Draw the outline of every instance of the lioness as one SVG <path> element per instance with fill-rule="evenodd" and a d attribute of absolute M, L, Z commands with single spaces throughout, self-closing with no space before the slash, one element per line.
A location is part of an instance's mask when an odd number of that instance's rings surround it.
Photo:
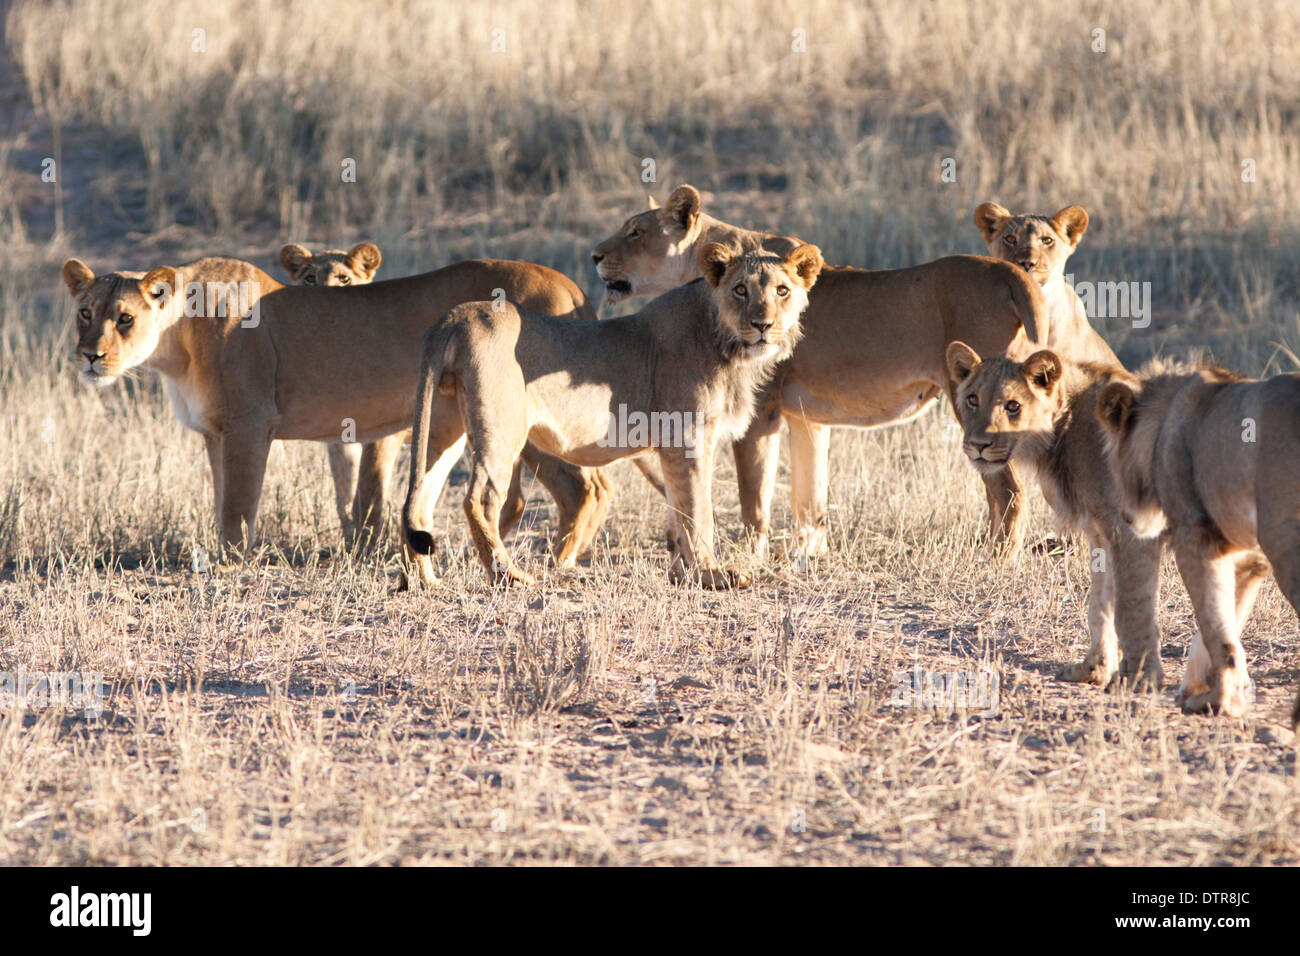
<path fill-rule="evenodd" d="M 1050 332 L 1046 303 L 1038 286 L 1015 266 L 983 257 L 955 256 L 912 268 L 876 271 L 827 266 L 810 296 L 800 346 L 777 370 L 759 400 L 752 426 L 734 445 L 743 520 L 755 536 L 756 553 L 765 555 L 779 449 L 777 438 L 782 418 L 789 424 L 796 559 L 826 552 L 829 425 L 869 427 L 905 421 L 918 415 L 950 387 L 944 356 L 947 343 L 961 338 L 988 355 L 1045 342 Z M 688 184 L 674 189 L 665 205 L 631 216 L 614 235 L 597 245 L 592 253 L 609 301 L 663 292 L 699 276 L 698 251 L 708 244 L 723 241 L 782 254 L 800 241 L 735 227 L 702 213 L 700 194 Z M 1021 487 L 1011 467 L 983 475 L 990 511 L 990 543 L 1005 545 L 1022 540 Z"/>
<path fill-rule="evenodd" d="M 1114 480 L 1104 457 L 1104 433 L 1094 414 L 1098 395 L 1113 381 L 1134 381 L 1121 367 L 1068 362 L 1050 350 L 1037 351 L 1021 361 L 1002 356 L 984 359 L 963 341 L 948 345 L 947 360 L 963 425 L 963 449 L 980 473 L 994 472 L 1014 462 L 1035 473 L 1062 532 L 1083 531 L 1090 541 L 1092 578 L 1088 603 L 1088 626 L 1092 644 L 1083 661 L 1067 666 L 1057 676 L 1059 680 L 1157 691 L 1163 681 L 1155 607 L 1161 549 L 1159 540 L 1138 537 L 1122 518 Z"/>
<path fill-rule="evenodd" d="M 335 489 L 337 511 L 346 540 L 353 542 L 362 528 L 368 526 L 373 533 L 384 518 L 377 501 L 362 501 L 358 495 L 362 470 L 368 474 L 367 489 L 377 492 L 380 501 L 387 500 L 393 466 L 404 442 L 409 440 L 409 430 L 364 444 L 351 441 L 327 444 L 326 448 Z M 330 250 L 314 253 L 298 243 L 285 244 L 280 250 L 279 260 L 294 285 L 339 286 L 368 284 L 372 281 L 382 261 L 380 250 L 373 243 L 362 242 L 348 251 Z"/>
<path fill-rule="evenodd" d="M 1167 528 L 1178 566 L 1194 608 L 1200 639 L 1194 640 L 1179 698 L 1184 711 L 1241 715 L 1249 709 L 1252 693 L 1240 634 L 1270 563 L 1280 589 L 1295 610 L 1300 614 L 1300 481 L 1296 466 L 1300 458 L 1300 374 L 1287 374 L 1260 381 L 1243 379 L 1217 366 L 1154 362 L 1140 372 L 1137 381 L 1113 383 L 1100 392 L 1095 409 L 1108 434 L 1108 460 L 1116 476 L 1121 502 L 1138 535 L 1157 536 Z M 1300 697 L 1292 713 L 1293 724 L 1300 724 Z"/>
<path fill-rule="evenodd" d="M 421 275 L 349 288 L 285 287 L 250 263 L 228 258 L 206 258 L 182 266 L 96 276 L 84 263 L 72 258 L 63 264 L 63 278 L 78 307 L 74 361 L 84 381 L 106 387 L 128 369 L 142 365 L 160 372 L 181 424 L 204 435 L 214 486 L 222 550 L 243 551 L 251 544 L 267 453 L 274 438 L 336 442 L 349 422 L 358 441 L 371 442 L 406 430 L 413 415 L 419 343 L 427 327 L 461 301 L 507 297 L 538 313 L 595 319 L 582 291 L 564 275 L 533 263 L 473 259 Z M 558 502 L 560 539 L 556 561 L 572 565 L 609 504 L 608 487 L 600 474 L 539 456 L 537 475 Z M 359 494 L 383 514 L 382 491 L 366 490 L 364 473 Z"/>
<path fill-rule="evenodd" d="M 1062 209 L 1051 217 L 1026 214 L 1014 215 L 997 203 L 985 202 L 975 209 L 974 218 L 992 256 L 1012 263 L 1024 269 L 1043 289 L 1051 317 L 1047 346 L 1075 361 L 1119 365 L 1116 356 L 1102 337 L 1089 323 L 1085 307 L 1077 294 L 1065 281 L 1065 264 L 1088 228 L 1089 216 L 1082 206 L 1074 205 Z"/>
<path fill-rule="evenodd" d="M 514 307 L 495 313 L 488 302 L 458 306 L 425 336 L 415 420 L 411 479 L 404 514 L 408 544 L 418 554 L 428 554 L 426 461 L 438 469 L 468 432 L 473 461 L 471 482 L 464 506 L 479 558 L 494 580 L 529 582 L 533 579 L 515 565 L 496 532 L 501 491 L 526 440 L 575 464 L 599 466 L 624 458 L 657 453 L 667 485 L 669 528 L 673 543 L 670 577 L 679 581 L 689 574 L 711 588 L 747 585 L 744 574 L 721 568 L 714 553 L 711 487 L 714 445 L 743 433 L 754 413 L 754 396 L 776 364 L 789 355 L 799 334 L 799 322 L 823 262 L 818 248 L 803 244 L 783 256 L 709 243 L 698 252 L 704 278 L 659 297 L 635 316 L 592 323 L 536 316 Z M 674 421 L 682 422 L 668 442 L 648 430 L 615 429 L 615 421 Z"/>

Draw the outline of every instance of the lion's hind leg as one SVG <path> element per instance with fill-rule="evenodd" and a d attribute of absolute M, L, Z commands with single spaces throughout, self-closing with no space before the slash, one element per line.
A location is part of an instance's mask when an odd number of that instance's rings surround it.
<path fill-rule="evenodd" d="M 494 583 L 519 583 L 530 585 L 534 583 L 534 579 L 518 567 L 504 545 L 499 532 L 501 513 L 516 464 L 516 455 L 522 450 L 522 442 L 513 450 L 499 446 L 475 447 L 469 489 L 463 502 L 471 536 L 480 560 Z"/>
<path fill-rule="evenodd" d="M 558 529 L 553 561 L 558 568 L 570 568 L 588 551 L 613 498 L 612 486 L 600 469 L 579 467 L 547 454 L 528 444 L 522 451 L 523 460 L 556 502 Z"/>

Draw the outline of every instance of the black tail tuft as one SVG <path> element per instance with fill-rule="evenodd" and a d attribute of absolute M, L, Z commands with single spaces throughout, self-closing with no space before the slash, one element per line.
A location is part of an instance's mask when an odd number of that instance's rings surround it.
<path fill-rule="evenodd" d="M 432 535 L 426 531 L 406 528 L 406 540 L 411 549 L 419 555 L 431 555 L 434 550 L 434 541 Z"/>

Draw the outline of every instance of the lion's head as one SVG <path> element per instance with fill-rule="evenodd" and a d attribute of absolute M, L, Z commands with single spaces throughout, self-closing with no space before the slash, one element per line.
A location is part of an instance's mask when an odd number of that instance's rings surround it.
<path fill-rule="evenodd" d="M 110 273 L 98 277 L 79 259 L 66 260 L 61 274 L 75 302 L 77 338 L 73 359 L 83 381 L 101 387 L 109 386 L 127 370 L 145 363 L 155 350 L 168 315 L 167 307 L 174 281 L 174 270 L 163 267 L 145 274 L 133 272 Z"/>
<path fill-rule="evenodd" d="M 785 256 L 759 251 L 743 251 L 731 244 L 709 243 L 702 247 L 698 256 L 699 269 L 713 289 L 724 353 L 749 359 L 770 360 L 782 358 L 791 352 L 799 336 L 799 319 L 807 306 L 809 290 L 813 287 L 823 264 L 820 249 L 810 244 L 801 245 Z"/>
<path fill-rule="evenodd" d="M 1154 450 L 1161 416 L 1157 414 L 1136 414 L 1142 390 L 1141 383 L 1120 381 L 1108 384 L 1098 395 L 1096 413 L 1105 431 L 1108 462 L 1119 490 L 1119 505 L 1125 519 L 1140 537 L 1148 538 L 1158 536 L 1166 526 L 1166 518 L 1157 498 L 1154 476 Z"/>
<path fill-rule="evenodd" d="M 1036 457 L 1053 438 L 1056 421 L 1062 405 L 1057 390 L 1063 374 L 1062 359 L 1050 350 L 1035 351 L 1022 362 L 1001 355 L 984 360 L 964 342 L 951 342 L 946 353 L 947 367 L 954 386 L 957 412 L 963 426 L 963 450 L 980 472 L 992 472 L 1004 467 L 1008 461 L 1019 456 Z"/>
<path fill-rule="evenodd" d="M 670 195 L 662 209 L 653 197 L 649 197 L 649 209 L 628 218 L 617 232 L 596 246 L 592 254 L 599 276 L 605 284 L 606 302 L 615 303 L 634 295 L 658 295 L 691 281 L 696 276 L 691 248 L 699 236 L 701 201 L 700 193 L 691 185 L 679 185 Z"/>
<path fill-rule="evenodd" d="M 1023 268 L 1041 287 L 1056 279 L 1063 280 L 1065 264 L 1088 228 L 1089 216 L 1082 207 L 1075 205 L 1064 208 L 1051 217 L 1025 214 L 1015 215 L 997 203 L 985 202 L 975 209 L 974 220 L 987 245 L 990 256 L 1011 262 Z"/>
<path fill-rule="evenodd" d="M 382 261 L 381 253 L 373 243 L 365 242 L 355 245 L 350 251 L 328 250 L 314 254 L 300 244 L 290 243 L 283 246 L 280 252 L 280 262 L 294 285 L 341 286 L 367 284 L 372 281 Z"/>

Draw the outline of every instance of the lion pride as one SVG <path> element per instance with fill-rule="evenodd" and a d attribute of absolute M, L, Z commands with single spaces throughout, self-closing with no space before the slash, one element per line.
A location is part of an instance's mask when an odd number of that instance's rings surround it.
<path fill-rule="evenodd" d="M 960 255 L 909 268 L 882 271 L 827 265 L 810 294 L 801 342 L 791 357 L 776 368 L 749 431 L 734 444 L 743 520 L 760 555 L 766 552 L 778 459 L 778 434 L 783 419 L 789 426 L 796 558 L 823 554 L 827 548 L 829 426 L 874 427 L 913 419 L 943 394 L 953 397 L 944 351 L 953 340 L 964 340 L 985 355 L 1017 350 L 1023 355 L 1050 338 L 1049 312 L 1040 287 L 1020 268 L 992 258 Z M 662 293 L 700 276 L 697 252 L 709 243 L 724 242 L 786 254 L 801 240 L 734 227 L 702 212 L 699 191 L 684 184 L 675 189 L 662 209 L 652 199 L 649 210 L 630 216 L 614 234 L 596 246 L 592 255 L 609 301 Z M 989 542 L 1006 546 L 1023 539 L 1022 489 L 1013 467 L 982 475 L 989 503 Z"/>
<path fill-rule="evenodd" d="M 539 314 L 595 318 L 581 290 L 563 274 L 536 264 L 498 260 L 468 260 L 422 275 L 344 288 L 284 286 L 249 262 L 218 257 L 141 272 L 118 272 L 97 276 L 77 258 L 63 264 L 63 278 L 76 304 L 75 365 L 84 382 L 106 388 L 132 367 L 146 367 L 161 373 L 174 410 L 184 426 L 203 435 L 213 479 L 221 547 L 232 556 L 251 546 L 269 446 L 276 438 L 336 442 L 349 421 L 359 442 L 372 442 L 407 430 L 413 417 L 420 343 L 426 329 L 459 302 L 504 296 Z M 599 521 L 610 501 L 609 485 L 601 473 L 538 455 L 536 474 L 554 497 L 560 514 L 556 561 L 569 565 L 578 558 L 575 530 Z M 382 490 L 366 489 L 362 474 L 362 499 L 377 502 L 370 519 L 383 513 Z M 517 472 L 512 478 L 510 499 L 522 507 Z M 519 516 L 507 509 L 501 518 L 507 527 Z"/>

